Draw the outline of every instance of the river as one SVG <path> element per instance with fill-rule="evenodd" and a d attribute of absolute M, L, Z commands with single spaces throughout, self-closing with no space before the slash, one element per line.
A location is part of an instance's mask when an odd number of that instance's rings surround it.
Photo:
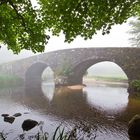
<path fill-rule="evenodd" d="M 49 133 L 49 139 L 51 140 L 53 133 L 57 127 L 61 124 L 67 130 L 71 129 L 76 126 L 79 139 L 88 140 L 128 140 L 130 139 L 127 133 L 128 125 L 129 120 L 136 114 L 140 114 L 140 100 L 136 98 L 129 97 L 126 86 L 120 86 L 101 84 L 96 84 L 98 85 L 91 84 L 83 88 L 83 90 L 71 90 L 65 87 L 57 88 L 52 84 L 43 83 L 41 88 L 33 88 L 30 84 L 30 87 L 22 87 L 6 88 L 0 89 L 0 130 L 6 137 L 6 140 L 18 139 L 24 132 L 29 136 L 34 134 L 41 130 Z M 22 124 L 25 119 L 31 119 L 40 122 L 41 126 L 37 126 L 30 130 L 26 132 L 23 131 Z M 15 120 L 11 123 L 5 121 L 3 116 L 1 116 L 3 114 L 8 114 L 11 116 L 16 113 L 21 113 L 21 116 L 15 118 Z"/>

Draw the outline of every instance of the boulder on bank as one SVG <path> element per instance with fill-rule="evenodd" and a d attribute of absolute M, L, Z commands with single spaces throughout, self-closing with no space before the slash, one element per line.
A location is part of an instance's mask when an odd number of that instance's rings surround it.
<path fill-rule="evenodd" d="M 140 115 L 136 115 L 130 120 L 128 128 L 128 134 L 131 136 L 136 136 L 140 137 Z"/>

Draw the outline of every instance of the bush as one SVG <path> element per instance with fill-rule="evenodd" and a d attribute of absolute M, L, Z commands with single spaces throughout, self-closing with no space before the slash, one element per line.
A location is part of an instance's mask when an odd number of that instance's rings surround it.
<path fill-rule="evenodd" d="M 18 86 L 22 85 L 23 81 L 22 79 L 16 76 L 12 75 L 0 75 L 0 87 L 7 87 Z"/>
<path fill-rule="evenodd" d="M 132 88 L 136 91 L 140 91 L 140 80 L 133 80 L 130 84 L 131 88 Z"/>

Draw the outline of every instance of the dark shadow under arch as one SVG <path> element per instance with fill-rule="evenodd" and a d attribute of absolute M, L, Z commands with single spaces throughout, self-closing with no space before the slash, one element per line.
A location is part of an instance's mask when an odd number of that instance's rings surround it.
<path fill-rule="evenodd" d="M 27 70 L 25 76 L 25 84 L 26 86 L 30 86 L 34 87 L 41 86 L 41 81 L 42 81 L 41 77 L 43 72 L 48 66 L 47 64 L 40 62 L 39 62 L 32 64 Z"/>

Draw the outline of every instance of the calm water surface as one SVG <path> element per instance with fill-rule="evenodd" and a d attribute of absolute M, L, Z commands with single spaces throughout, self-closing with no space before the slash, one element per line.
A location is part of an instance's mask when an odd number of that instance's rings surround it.
<path fill-rule="evenodd" d="M 89 140 L 95 139 L 98 140 L 128 140 L 130 139 L 127 133 L 127 128 L 128 122 L 132 117 L 134 115 L 140 113 L 140 100 L 135 98 L 128 97 L 127 88 L 123 87 L 119 87 L 103 85 L 90 85 L 86 87 L 82 90 L 77 90 L 73 91 L 66 88 L 55 88 L 53 84 L 49 84 L 43 83 L 41 88 L 26 87 L 10 88 L 0 90 L 0 131 L 7 135 L 7 140 L 16 139 L 18 135 L 24 133 L 21 126 L 24 120 L 28 119 L 32 119 L 37 121 L 41 123 L 41 129 L 39 125 L 25 133 L 29 134 L 33 134 L 43 129 L 43 131 L 48 131 L 51 140 L 51 136 L 58 125 L 62 123 L 63 127 L 64 125 L 67 130 L 75 126 L 78 126 L 78 131 L 80 139 Z M 1 115 L 6 113 L 11 116 L 16 113 L 20 113 L 23 115 L 16 117 L 13 123 L 5 122 L 3 117 Z M 90 132 L 90 136 L 88 132 L 87 134 L 86 126 Z"/>

